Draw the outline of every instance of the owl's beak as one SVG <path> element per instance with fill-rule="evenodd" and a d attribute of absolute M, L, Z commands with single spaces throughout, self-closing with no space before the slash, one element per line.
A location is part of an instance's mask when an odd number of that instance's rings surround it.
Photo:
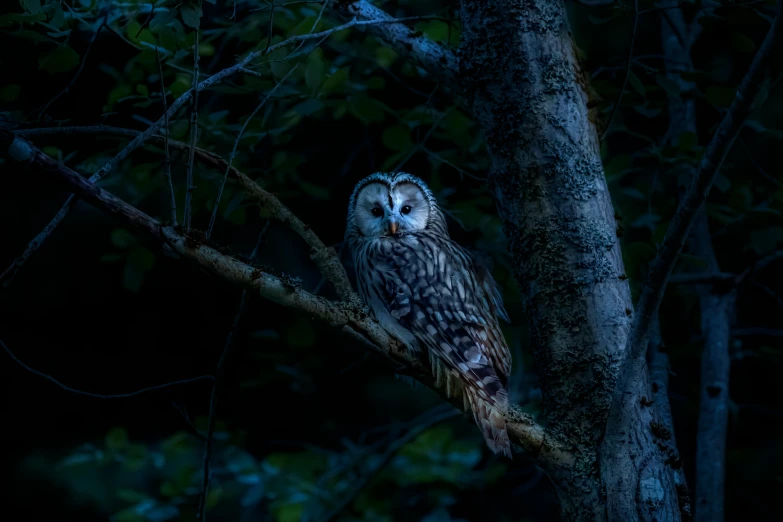
<path fill-rule="evenodd" d="M 389 221 L 388 228 L 390 235 L 396 235 L 397 232 L 399 228 L 399 223 L 395 221 Z"/>

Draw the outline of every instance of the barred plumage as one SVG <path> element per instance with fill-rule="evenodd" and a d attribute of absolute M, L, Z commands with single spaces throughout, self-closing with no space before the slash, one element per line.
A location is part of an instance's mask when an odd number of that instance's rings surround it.
<path fill-rule="evenodd" d="M 353 253 L 359 292 L 381 325 L 401 339 L 413 350 L 424 353 L 428 358 L 438 387 L 444 389 L 449 397 L 460 397 L 466 409 L 471 411 L 491 450 L 512 457 L 504 418 L 508 408 L 507 381 L 511 365 L 511 356 L 497 321 L 498 317 L 508 321 L 499 290 L 488 269 L 465 249 L 450 239 L 444 216 L 430 190 L 422 180 L 407 173 L 376 173 L 359 182 L 350 199 L 346 241 Z"/>

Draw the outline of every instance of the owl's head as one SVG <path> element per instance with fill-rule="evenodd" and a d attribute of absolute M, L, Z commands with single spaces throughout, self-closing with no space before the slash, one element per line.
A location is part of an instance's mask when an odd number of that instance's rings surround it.
<path fill-rule="evenodd" d="M 361 180 L 356 186 L 349 202 L 348 227 L 346 234 L 349 238 L 391 238 L 428 229 L 447 234 L 445 219 L 431 191 L 421 179 L 410 174 L 400 173 L 375 173 Z"/>

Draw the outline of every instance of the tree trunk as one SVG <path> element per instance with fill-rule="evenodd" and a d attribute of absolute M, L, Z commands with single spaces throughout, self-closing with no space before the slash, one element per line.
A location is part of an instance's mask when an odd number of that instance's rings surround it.
<path fill-rule="evenodd" d="M 652 409 L 645 403 L 625 405 L 624 425 L 603 438 L 612 392 L 633 315 L 630 292 L 623 265 L 613 209 L 599 154 L 599 139 L 587 108 L 586 78 L 578 62 L 561 0 L 461 1 L 462 31 L 459 78 L 464 96 L 484 132 L 492 162 L 489 179 L 515 264 L 515 274 L 525 300 L 549 432 L 553 437 L 572 442 L 573 462 L 555 464 L 547 471 L 559 495 L 564 520 L 680 520 L 673 475 L 657 442 L 667 434 L 656 429 Z M 633 396 L 652 397 L 646 371 Z"/>

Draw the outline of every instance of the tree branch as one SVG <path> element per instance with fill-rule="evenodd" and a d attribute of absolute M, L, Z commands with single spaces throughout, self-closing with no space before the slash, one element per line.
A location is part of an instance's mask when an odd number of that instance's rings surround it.
<path fill-rule="evenodd" d="M 729 405 L 729 381 L 730 359 L 729 346 L 731 319 L 736 293 L 733 289 L 720 294 L 711 286 L 702 286 L 699 290 L 699 297 L 701 317 L 701 329 L 705 339 L 701 360 L 700 398 L 696 446 L 696 482 L 695 521 L 700 522 L 721 522 L 724 518 L 725 460 Z M 689 247 L 693 254 L 707 261 L 707 271 L 719 271 L 710 236 L 706 215 L 702 209 L 697 217 Z"/>
<path fill-rule="evenodd" d="M 6 129 L 0 128 L 0 152 L 16 162 L 28 164 L 31 169 L 67 186 L 79 198 L 172 249 L 175 253 L 232 285 L 258 292 L 265 298 L 280 305 L 297 309 L 339 328 L 349 329 L 398 367 L 397 372 L 404 372 L 445 396 L 445 390 L 438 390 L 435 386 L 430 367 L 367 315 L 366 310 L 355 302 L 332 302 L 303 290 L 297 280 L 288 276 L 277 277 L 261 271 L 200 242 L 195 238 L 179 233 L 174 227 L 166 227 L 154 219 L 85 179 L 67 166 L 61 165 L 28 142 Z M 570 455 L 560 441 L 552 437 L 527 414 L 512 406 L 507 415 L 507 428 L 512 441 L 524 449 L 545 468 L 570 465 Z M 273 214 L 279 213 L 295 224 L 301 222 L 275 198 L 243 175 L 237 179 L 243 187 L 247 186 L 271 205 Z M 462 411 L 462 400 L 446 399 Z M 222 159 L 209 155 L 216 164 L 226 164 Z"/>
<path fill-rule="evenodd" d="M 777 58 L 783 50 L 783 26 L 780 13 L 781 3 L 778 3 L 778 12 L 769 31 L 748 72 L 744 78 L 728 111 L 709 144 L 670 224 L 662 245 L 652 265 L 638 303 L 625 352 L 625 360 L 621 368 L 613 395 L 613 410 L 620 408 L 620 404 L 632 384 L 645 369 L 644 355 L 652 317 L 659 308 L 667 282 L 697 214 L 701 208 L 728 152 L 753 107 L 753 103 L 765 80 L 780 68 L 783 63 Z"/>
<path fill-rule="evenodd" d="M 342 25 L 321 32 L 297 35 L 259 51 L 252 52 L 236 64 L 220 71 L 198 83 L 195 92 L 202 91 L 222 81 L 235 73 L 248 71 L 247 66 L 255 59 L 291 44 L 308 40 L 324 39 L 336 32 L 358 26 L 369 26 L 389 24 L 398 24 L 404 21 L 421 20 L 423 17 L 410 17 L 397 19 L 386 16 L 381 19 L 359 20 L 355 19 Z M 181 107 L 190 100 L 195 90 L 191 88 L 173 102 L 165 115 L 160 117 L 157 121 L 143 132 L 138 134 L 131 142 L 89 178 L 90 183 L 96 183 L 139 147 L 163 126 L 167 118 L 172 118 Z M 20 268 L 37 250 L 63 220 L 78 201 L 75 196 L 71 194 L 57 214 L 44 229 L 30 243 L 22 255 L 17 258 L 8 269 L 0 275 L 0 282 L 7 287 Z"/>
<path fill-rule="evenodd" d="M 650 378 L 653 392 L 652 399 L 656 420 L 670 437 L 662 442 L 667 460 L 673 471 L 682 521 L 686 522 L 692 519 L 692 505 L 684 471 L 680 457 L 675 435 L 672 413 L 668 394 L 669 386 L 669 358 L 667 353 L 661 351 L 662 342 L 658 320 L 657 312 L 653 320 L 649 345 L 650 367 Z"/>
<path fill-rule="evenodd" d="M 249 123 L 258 112 L 266 103 L 271 96 L 288 78 L 294 71 L 298 68 L 299 64 L 295 64 L 283 78 L 278 82 L 275 85 L 256 107 L 246 119 L 239 131 L 233 145 L 227 164 L 224 175 L 216 196 L 212 215 L 205 235 L 208 240 L 210 237 L 216 220 L 220 202 L 228 175 L 230 169 L 234 159 L 238 145 Z"/>
<path fill-rule="evenodd" d="M 183 220 L 183 226 L 186 232 L 190 232 L 192 221 L 192 193 L 195 188 L 193 182 L 194 154 L 198 137 L 199 91 L 200 93 L 199 76 L 199 29 L 197 26 L 194 31 L 193 60 L 192 83 L 190 101 L 190 116 L 189 120 L 190 132 L 190 142 L 187 166 Z"/>
<path fill-rule="evenodd" d="M 214 380 L 213 376 L 208 375 L 204 375 L 192 378 L 184 379 L 143 388 L 132 392 L 112 394 L 102 394 L 80 390 L 69 386 L 49 375 L 33 368 L 17 357 L 15 353 L 0 339 L 0 345 L 11 359 L 24 369 L 33 374 L 41 377 L 53 383 L 65 391 L 79 395 L 102 399 L 131 398 L 149 392 L 204 380 Z"/>
<path fill-rule="evenodd" d="M 327 280 L 333 285 L 340 299 L 350 302 L 358 302 L 358 298 L 353 291 L 350 281 L 334 249 L 326 246 L 314 232 L 274 196 L 234 167 L 229 165 L 223 158 L 203 149 L 195 148 L 194 154 L 195 159 L 215 170 L 228 173 L 233 180 L 239 183 L 243 190 L 269 212 L 271 217 L 288 226 L 311 247 L 311 257 Z M 142 133 L 135 130 L 102 125 L 97 126 L 76 126 L 27 129 L 16 131 L 17 136 L 29 136 L 59 134 L 113 134 L 137 138 Z M 185 151 L 189 151 L 189 144 L 168 139 L 168 146 L 174 149 Z M 153 134 L 150 139 L 161 142 L 165 145 L 165 136 Z M 4 276 L 0 276 L 1 282 Z"/>
<path fill-rule="evenodd" d="M 371 33 L 385 42 L 398 53 L 402 56 L 408 56 L 437 79 L 450 86 L 455 82 L 455 77 L 458 71 L 458 64 L 456 56 L 452 51 L 409 28 L 399 23 L 388 23 L 383 25 L 377 24 L 370 27 Z M 393 22 L 393 18 L 381 9 L 371 4 L 366 0 L 335 0 L 334 5 L 335 10 L 345 18 L 359 20 L 386 20 Z"/>

